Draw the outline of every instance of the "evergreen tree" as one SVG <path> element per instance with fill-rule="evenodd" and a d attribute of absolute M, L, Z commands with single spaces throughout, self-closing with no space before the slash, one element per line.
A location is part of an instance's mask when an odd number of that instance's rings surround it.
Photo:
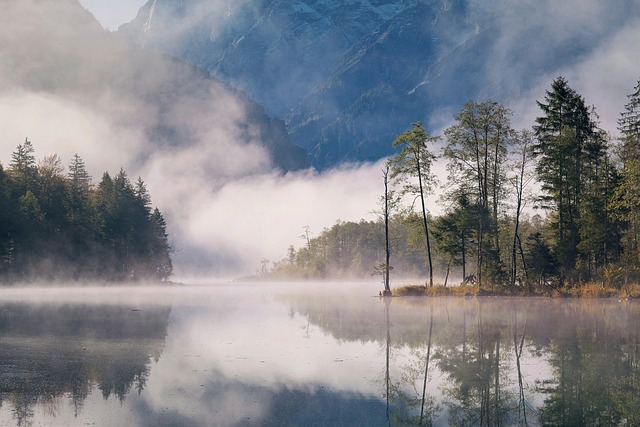
<path fill-rule="evenodd" d="M 8 271 L 13 260 L 12 231 L 15 215 L 10 197 L 9 179 L 5 172 L 0 162 L 0 277 Z"/>
<path fill-rule="evenodd" d="M 640 79 L 632 92 L 628 97 L 628 102 L 618 121 L 618 126 L 621 136 L 620 156 L 622 163 L 622 167 L 620 181 L 615 191 L 615 195 L 612 202 L 614 210 L 613 218 L 624 223 L 624 230 L 622 238 L 624 249 L 623 259 L 626 265 L 627 271 L 640 275 L 640 222 L 640 172 Z"/>
<path fill-rule="evenodd" d="M 467 254 L 471 249 L 474 238 L 475 220 L 477 217 L 477 213 L 481 208 L 479 205 L 471 203 L 468 196 L 465 192 L 459 192 L 454 195 L 454 205 L 449 211 L 435 220 L 432 229 L 438 251 L 444 253 L 449 254 L 451 262 L 462 267 L 462 282 L 467 276 L 467 269 L 468 265 Z"/>
<path fill-rule="evenodd" d="M 538 287 L 542 289 L 546 287 L 548 279 L 555 277 L 558 273 L 558 266 L 556 261 L 556 257 L 554 257 L 551 249 L 543 238 L 541 232 L 535 232 L 527 238 L 526 244 L 527 250 L 526 257 L 531 279 L 534 280 Z"/>
<path fill-rule="evenodd" d="M 172 273 L 173 267 L 170 254 L 173 250 L 168 240 L 168 236 L 166 232 L 166 223 L 164 218 L 158 208 L 155 208 L 151 216 L 151 224 L 153 231 L 153 238 L 151 246 L 151 252 L 150 256 L 152 265 L 152 269 L 155 277 L 161 280 L 166 280 Z"/>
<path fill-rule="evenodd" d="M 47 231 L 49 238 L 59 241 L 61 232 L 66 231 L 67 225 L 67 210 L 64 201 L 68 198 L 67 189 L 67 185 L 61 160 L 55 153 L 54 155 L 46 156 L 38 162 L 37 169 L 37 196 L 43 212 L 46 218 L 47 226 Z"/>
<path fill-rule="evenodd" d="M 123 169 L 113 178 L 105 172 L 98 187 L 94 190 L 82 159 L 76 154 L 70 164 L 68 174 L 64 173 L 61 159 L 56 155 L 46 156 L 35 165 L 34 149 L 27 139 L 13 154 L 10 168 L 6 173 L 0 163 L 0 280 L 28 280 L 34 278 L 125 280 L 133 278 L 166 280 L 172 272 L 171 251 L 166 230 L 166 223 L 159 210 L 151 211 L 151 198 L 141 177 L 133 187 Z"/>
<path fill-rule="evenodd" d="M 639 80 L 632 93 L 627 96 L 628 102 L 625 106 L 618 121 L 618 130 L 620 131 L 622 143 L 621 157 L 624 164 L 631 162 L 640 158 L 640 80 Z"/>
<path fill-rule="evenodd" d="M 151 213 L 151 198 L 144 182 L 140 176 L 135 184 L 135 188 L 134 192 L 139 202 L 146 212 L 149 214 Z"/>
<path fill-rule="evenodd" d="M 90 202 L 91 178 L 87 171 L 83 159 L 77 154 L 75 154 L 69 166 L 69 171 L 67 175 L 69 188 L 68 197 L 68 205 L 69 219 L 71 223 L 77 223 L 82 218 L 86 218 L 89 210 Z"/>
<path fill-rule="evenodd" d="M 36 163 L 33 146 L 30 140 L 26 139 L 24 143 L 18 145 L 15 151 L 12 153 L 9 171 L 8 171 L 14 180 L 15 184 L 14 185 L 19 197 L 25 194 L 28 189 L 33 189 L 36 177 Z"/>
<path fill-rule="evenodd" d="M 381 211 L 384 224 L 385 236 L 384 242 L 385 248 L 385 261 L 374 268 L 374 274 L 379 274 L 383 276 L 384 290 L 384 295 L 387 296 L 391 295 L 390 280 L 390 271 L 392 268 L 390 264 L 391 254 L 390 222 L 393 212 L 397 207 L 399 200 L 394 190 L 390 186 L 391 162 L 387 161 L 383 170 L 384 193 L 380 201 L 382 212 Z"/>
<path fill-rule="evenodd" d="M 537 174 L 545 194 L 541 199 L 544 207 L 551 210 L 552 226 L 555 231 L 555 251 L 560 267 L 560 281 L 562 286 L 565 276 L 575 269 L 580 239 L 580 220 L 583 207 L 583 191 L 587 183 L 596 179 L 597 166 L 605 152 L 604 142 L 582 97 L 569 87 L 565 78 L 559 77 L 552 82 L 552 89 L 546 93 L 545 102 L 537 102 L 544 115 L 537 118 L 534 130 L 537 140 L 535 151 L 538 157 Z"/>

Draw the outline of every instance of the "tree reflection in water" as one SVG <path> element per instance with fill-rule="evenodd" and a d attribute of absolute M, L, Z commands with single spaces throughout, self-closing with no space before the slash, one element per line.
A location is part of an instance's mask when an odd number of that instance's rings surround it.
<path fill-rule="evenodd" d="M 9 403 L 13 408 L 13 415 L 18 426 L 31 425 L 36 405 L 50 415 L 56 416 L 64 397 L 70 397 L 76 416 L 82 411 L 85 400 L 96 385 L 106 400 L 113 396 L 122 402 L 133 386 L 140 394 L 144 388 L 152 360 L 157 360 L 163 349 L 170 309 L 162 306 L 150 306 L 138 311 L 127 306 L 107 305 L 56 305 L 2 304 L 0 310 L 0 404 Z"/>
<path fill-rule="evenodd" d="M 383 301 L 385 306 L 385 316 L 387 336 L 386 347 L 386 372 L 385 378 L 386 390 L 387 416 L 386 421 L 387 425 L 431 425 L 431 419 L 437 408 L 434 397 L 428 393 L 427 387 L 430 370 L 429 366 L 431 354 L 431 345 L 433 329 L 433 312 L 429 320 L 428 334 L 425 338 L 426 351 L 416 348 L 412 350 L 413 360 L 402 369 L 402 374 L 396 382 L 392 383 L 390 377 L 390 354 L 391 346 L 390 323 L 390 312 L 391 298 L 385 297 Z M 389 409 L 392 403 L 393 410 Z"/>
<path fill-rule="evenodd" d="M 537 426 L 640 425 L 640 303 L 603 300 L 556 300 L 532 298 L 393 298 L 384 300 L 384 327 L 365 303 L 344 302 L 344 307 L 334 305 L 328 310 L 325 302 L 296 302 L 296 310 L 339 340 L 362 341 L 375 340 L 385 347 L 385 388 L 383 394 L 388 401 L 386 425 L 419 425 L 423 394 L 425 397 L 422 424 L 466 426 Z M 424 382 L 427 368 L 428 381 Z"/>

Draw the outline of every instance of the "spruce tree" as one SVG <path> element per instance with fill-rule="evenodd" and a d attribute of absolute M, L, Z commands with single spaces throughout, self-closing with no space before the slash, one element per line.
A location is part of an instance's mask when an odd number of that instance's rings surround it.
<path fill-rule="evenodd" d="M 628 97 L 628 101 L 618 121 L 618 126 L 621 136 L 621 144 L 620 155 L 622 162 L 621 180 L 616 189 L 614 200 L 615 213 L 614 218 L 623 221 L 625 227 L 622 239 L 624 248 L 624 259 L 628 270 L 639 270 L 637 266 L 640 261 L 640 188 L 638 184 L 640 180 L 640 79 L 632 92 Z M 640 270 L 635 272 L 640 275 Z"/>
<path fill-rule="evenodd" d="M 537 102 L 544 115 L 537 118 L 534 132 L 537 139 L 534 149 L 538 159 L 536 171 L 544 193 L 540 200 L 542 206 L 550 211 L 551 224 L 555 232 L 555 252 L 559 263 L 561 286 L 568 274 L 574 271 L 579 253 L 581 215 L 584 211 L 583 198 L 584 189 L 592 182 L 596 180 L 598 165 L 606 151 L 604 142 L 592 117 L 592 112 L 586 105 L 582 96 L 569 87 L 565 78 L 559 77 L 552 82 L 551 90 L 546 92 L 545 102 Z"/>
<path fill-rule="evenodd" d="M 82 218 L 86 218 L 88 214 L 91 184 L 91 178 L 86 169 L 83 159 L 77 154 L 75 154 L 69 166 L 69 171 L 67 175 L 68 179 L 69 192 L 68 201 L 68 213 L 71 223 L 78 223 Z"/>
<path fill-rule="evenodd" d="M 14 188 L 17 193 L 18 198 L 19 197 L 25 194 L 27 190 L 31 189 L 35 186 L 36 174 L 36 162 L 32 142 L 25 138 L 25 142 L 18 145 L 15 151 L 12 153 L 8 171 L 14 180 Z"/>

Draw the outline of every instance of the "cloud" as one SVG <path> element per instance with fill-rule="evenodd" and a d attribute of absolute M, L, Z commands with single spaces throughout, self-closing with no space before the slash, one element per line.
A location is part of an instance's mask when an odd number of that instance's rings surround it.
<path fill-rule="evenodd" d="M 235 265 L 247 273 L 253 273 L 263 258 L 275 261 L 284 258 L 289 244 L 299 248 L 303 243 L 300 237 L 307 225 L 315 236 L 338 220 L 358 221 L 363 218 L 370 219 L 375 217 L 374 210 L 382 188 L 382 165 L 378 164 L 348 165 L 321 174 L 310 170 L 283 175 L 276 173 L 250 175 L 241 179 L 231 180 L 215 190 L 204 190 L 179 205 L 183 208 L 171 211 L 180 218 L 177 222 L 184 243 L 213 255 L 227 254 L 240 263 Z"/>
<path fill-rule="evenodd" d="M 131 166 L 131 159 L 139 157 L 149 148 L 143 134 L 143 128 L 122 126 L 115 123 L 106 115 L 92 110 L 63 98 L 48 94 L 21 90 L 0 93 L 0 133 L 2 137 L 0 158 L 5 165 L 9 164 L 11 151 L 27 137 L 34 143 L 39 158 L 52 154 L 57 154 L 70 161 L 73 155 L 77 153 L 84 159 L 91 174 L 98 179 L 104 170 L 116 171 L 121 167 Z M 130 141 L 141 142 L 131 146 Z"/>
<path fill-rule="evenodd" d="M 12 4 L 0 19 L 1 26 L 17 33 L 0 36 L 0 48 L 6 59 L 0 67 L 0 81 L 7 83 L 0 92 L 0 162 L 9 165 L 11 152 L 26 136 L 34 143 L 37 158 L 56 153 L 67 163 L 76 152 L 83 158 L 96 184 L 105 170 L 113 174 L 123 167 L 134 181 L 139 175 L 145 180 L 154 202 L 165 215 L 173 243 L 180 251 L 176 255 L 176 269 L 184 273 L 195 264 L 216 271 L 251 271 L 263 258 L 280 259 L 290 244 L 298 244 L 302 228 L 308 224 L 316 234 L 339 219 L 359 220 L 375 207 L 381 174 L 379 165 L 346 166 L 324 174 L 308 171 L 286 174 L 277 173 L 262 140 L 262 130 L 246 100 L 219 83 L 205 79 L 190 67 L 128 46 L 117 36 L 102 31 L 83 10 L 72 2 L 26 0 Z M 20 20 L 20 26 L 13 25 L 12 20 Z"/>
<path fill-rule="evenodd" d="M 501 8 L 491 3 L 486 8 L 494 11 L 499 39 L 490 54 L 489 80 L 508 88 L 512 98 L 505 100 L 515 113 L 514 123 L 518 128 L 531 126 L 540 112 L 535 100 L 542 101 L 554 78 L 562 75 L 568 79 L 570 86 L 583 96 L 589 105 L 594 104 L 601 117 L 601 124 L 608 131 L 616 133 L 617 119 L 626 102 L 626 95 L 632 91 L 640 74 L 640 57 L 634 43 L 640 36 L 640 22 L 637 18 L 640 6 L 630 3 L 613 4 L 599 0 L 576 0 L 557 2 L 551 0 L 537 1 L 522 1 L 504 0 Z"/>
<path fill-rule="evenodd" d="M 33 141 L 37 157 L 57 153 L 69 162 L 75 152 L 83 157 L 96 182 L 104 170 L 115 172 L 123 166 L 134 180 L 139 174 L 147 183 L 154 202 L 166 216 L 173 244 L 178 248 L 176 269 L 185 275 L 193 265 L 228 274 L 253 272 L 263 257 L 274 261 L 284 257 L 289 244 L 300 248 L 305 225 L 316 235 L 339 220 L 371 219 L 382 189 L 381 164 L 346 165 L 326 172 L 302 171 L 283 175 L 275 171 L 261 140 L 260 128 L 251 122 L 247 106 L 235 93 L 215 82 L 193 79 L 195 71 L 185 65 L 134 49 L 116 35 L 105 32 L 71 1 L 25 0 L 10 3 L 0 17 L 0 50 L 3 56 L 0 66 L 0 160 L 6 166 L 15 147 L 27 137 Z M 628 20 L 617 28 L 610 22 L 615 16 L 604 14 L 605 23 L 597 20 L 604 6 L 596 0 L 577 4 L 523 1 L 512 12 L 505 4 L 502 9 L 501 52 L 494 52 L 495 75 L 516 86 L 518 76 L 509 75 L 513 71 L 504 53 L 533 46 L 519 46 L 517 23 L 552 29 L 551 37 L 560 40 L 576 37 L 583 27 L 601 36 L 597 48 L 580 57 L 574 65 L 558 71 L 568 77 L 570 85 L 596 105 L 607 130 L 614 130 L 617 117 L 637 81 L 640 59 L 635 47 L 640 26 L 637 20 Z M 529 127 L 538 113 L 535 99 L 541 99 L 555 75 L 538 75 L 535 88 L 510 101 L 516 127 Z M 445 129 L 455 113 L 449 110 L 431 115 L 431 127 Z M 224 19 L 229 2 L 212 2 L 217 18 Z M 509 22 L 509 14 L 525 10 L 536 11 Z M 185 16 L 184 28 L 193 23 L 198 13 Z M 436 166 L 444 182 L 444 166 L 439 162 Z M 585 15 L 575 16 L 568 12 L 584 9 Z"/>

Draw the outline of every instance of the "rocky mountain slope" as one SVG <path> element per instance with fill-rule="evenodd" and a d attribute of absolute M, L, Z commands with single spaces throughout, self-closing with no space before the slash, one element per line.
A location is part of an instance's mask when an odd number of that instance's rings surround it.
<path fill-rule="evenodd" d="M 2 58 L 0 62 L 0 96 L 3 102 L 10 97 L 24 99 L 37 97 L 42 103 L 53 102 L 59 106 L 60 128 L 77 126 L 78 123 L 65 121 L 63 111 L 72 108 L 87 117 L 94 117 L 118 129 L 126 129 L 129 140 L 125 142 L 132 164 L 142 165 L 159 152 L 177 152 L 187 149 L 202 149 L 202 158 L 212 153 L 221 159 L 209 158 L 210 163 L 221 163 L 233 153 L 225 152 L 226 140 L 265 151 L 267 159 L 261 167 L 293 170 L 308 167 L 305 151 L 291 144 L 282 121 L 268 117 L 262 107 L 237 90 L 209 76 L 207 72 L 191 64 L 137 48 L 118 35 L 106 32 L 76 0 L 25 0 L 6 4 L 0 16 L 0 50 Z M 23 135 L 32 135 L 39 131 L 38 117 L 25 116 Z M 30 115 L 37 115 L 38 102 L 31 104 Z M 90 131 L 84 144 L 93 144 Z M 114 148 L 117 144 L 117 132 L 112 133 Z M 95 124 L 94 138 L 98 138 L 99 125 Z M 55 138 L 58 132 L 52 128 L 49 138 Z M 34 141 L 36 147 L 46 141 Z M 65 140 L 65 144 L 74 144 L 78 142 Z M 16 145 L 20 140 L 9 142 Z"/>
<path fill-rule="evenodd" d="M 640 11 L 640 3 L 630 0 L 610 3 L 598 0 L 557 2 L 546 0 L 539 2 L 468 0 L 345 0 L 246 0 L 232 1 L 192 0 L 150 0 L 139 12 L 135 20 L 121 27 L 119 32 L 142 46 L 188 60 L 205 68 L 230 85 L 243 90 L 266 107 L 269 113 L 285 118 L 292 140 L 309 151 L 314 165 L 323 168 L 345 161 L 376 159 L 389 153 L 392 138 L 418 119 L 433 124 L 441 114 L 450 117 L 469 99 L 508 102 L 586 57 L 617 30 L 633 22 Z"/>

